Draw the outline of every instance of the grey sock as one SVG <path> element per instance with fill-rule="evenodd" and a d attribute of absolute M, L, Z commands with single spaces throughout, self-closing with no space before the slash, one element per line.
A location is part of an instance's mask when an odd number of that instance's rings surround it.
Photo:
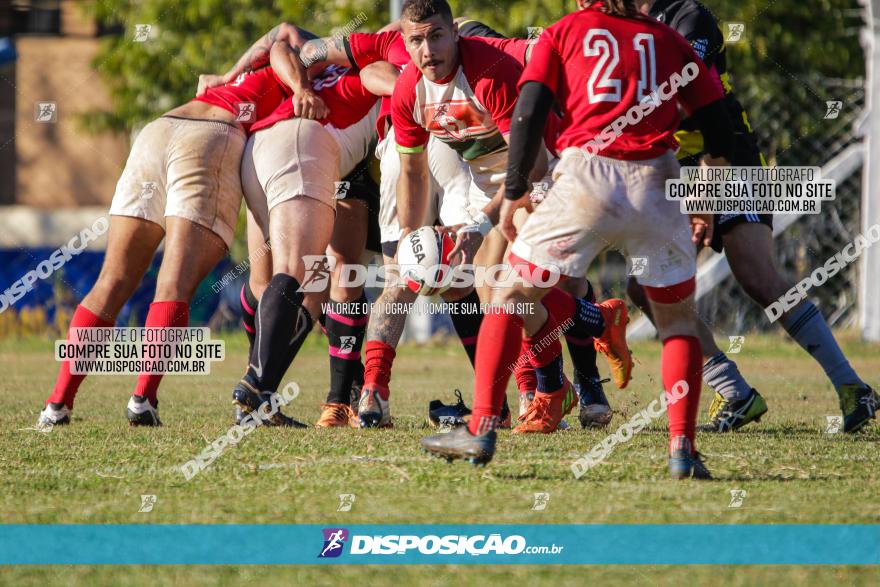
<path fill-rule="evenodd" d="M 750 393 L 751 387 L 744 379 L 740 373 L 735 362 L 729 359 L 724 353 L 719 351 L 703 365 L 703 378 L 706 384 L 726 399 L 733 401 L 738 401 L 746 399 Z"/>
<path fill-rule="evenodd" d="M 794 310 L 783 323 L 783 327 L 789 335 L 819 363 L 835 388 L 848 384 L 864 384 L 855 372 L 839 347 L 831 331 L 819 310 L 810 301 L 805 301 L 802 305 Z"/>

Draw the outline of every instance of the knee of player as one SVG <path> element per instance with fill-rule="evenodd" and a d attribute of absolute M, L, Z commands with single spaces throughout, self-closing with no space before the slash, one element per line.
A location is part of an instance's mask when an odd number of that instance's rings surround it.
<path fill-rule="evenodd" d="M 545 288 L 530 287 L 518 282 L 510 285 L 494 289 L 492 295 L 492 302 L 496 304 L 509 304 L 533 302 L 537 301 L 549 290 Z"/>
<path fill-rule="evenodd" d="M 762 307 L 766 307 L 771 303 L 775 301 L 789 289 L 782 278 L 777 275 L 777 279 L 768 278 L 771 276 L 761 276 L 755 273 L 748 273 L 744 275 L 737 276 L 737 280 L 747 295 Z"/>
<path fill-rule="evenodd" d="M 589 281 L 584 277 L 579 278 L 572 278 L 561 280 L 556 287 L 576 297 L 584 297 L 588 291 L 589 287 Z"/>
<path fill-rule="evenodd" d="M 340 302 L 353 302 L 358 301 L 361 297 L 363 290 L 363 286 L 342 286 L 337 284 L 339 283 L 335 281 L 331 283 L 330 297 L 333 301 Z"/>
<path fill-rule="evenodd" d="M 681 304 L 655 304 L 653 307 L 655 322 L 659 337 L 662 340 L 672 336 L 687 336 L 698 337 L 697 317 L 692 307 Z"/>

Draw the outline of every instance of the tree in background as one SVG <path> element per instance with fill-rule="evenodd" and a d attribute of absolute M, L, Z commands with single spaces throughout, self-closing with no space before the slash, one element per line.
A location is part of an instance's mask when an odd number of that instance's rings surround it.
<path fill-rule="evenodd" d="M 91 112 L 83 119 L 89 129 L 127 131 L 192 97 L 199 73 L 220 72 L 229 67 L 247 46 L 281 20 L 297 23 L 319 34 L 329 34 L 363 12 L 370 18 L 360 30 L 375 30 L 388 22 L 388 2 L 381 0 L 277 0 L 271 3 L 260 0 L 97 0 L 86 5 L 92 16 L 106 25 L 120 25 L 124 35 L 108 37 L 93 65 L 108 85 L 113 96 L 112 110 Z M 769 94 L 784 96 L 788 88 L 805 85 L 820 99 L 827 99 L 808 85 L 816 75 L 847 79 L 864 76 L 864 62 L 857 35 L 861 24 L 858 0 L 776 0 L 711 0 L 706 3 L 721 22 L 743 22 L 746 26 L 744 41 L 729 46 L 729 63 L 740 87 L 743 83 L 765 85 Z M 454 13 L 481 19 L 510 36 L 526 36 L 528 27 L 547 27 L 576 6 L 574 0 L 452 0 Z M 149 24 L 153 28 L 147 42 L 134 42 L 137 24 Z"/>

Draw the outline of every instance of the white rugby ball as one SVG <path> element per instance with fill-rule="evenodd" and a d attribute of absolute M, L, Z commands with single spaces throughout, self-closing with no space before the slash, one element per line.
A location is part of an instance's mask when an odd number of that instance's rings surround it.
<path fill-rule="evenodd" d="M 449 264 L 449 254 L 456 245 L 448 233 L 440 233 L 432 227 L 426 226 L 409 233 L 399 243 L 397 258 L 402 278 L 409 289 L 420 295 L 430 296 L 442 293 L 448 289 L 452 281 L 452 268 Z"/>

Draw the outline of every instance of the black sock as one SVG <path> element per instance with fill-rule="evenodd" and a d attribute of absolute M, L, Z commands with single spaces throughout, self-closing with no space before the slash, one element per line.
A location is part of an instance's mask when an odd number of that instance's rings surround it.
<path fill-rule="evenodd" d="M 278 274 L 273 277 L 259 302 L 256 315 L 256 342 L 251 356 L 247 376 L 260 391 L 276 391 L 289 366 L 311 329 L 312 320 L 307 311 L 302 308 L 303 293 L 299 291 L 300 285 L 296 279 L 286 274 Z"/>
<path fill-rule="evenodd" d="M 476 289 L 463 298 L 451 304 L 450 316 L 457 334 L 472 364 L 475 365 L 475 358 L 477 338 L 483 317 L 480 306 L 480 301 Z"/>
<path fill-rule="evenodd" d="M 363 378 L 363 366 L 361 358 L 361 350 L 366 331 L 368 316 L 368 300 L 363 293 L 357 301 L 349 303 L 341 303 L 330 300 L 324 322 L 328 338 L 329 346 L 331 380 L 329 393 L 327 399 L 327 403 L 349 403 L 351 396 L 351 388 L 358 374 Z"/>
<path fill-rule="evenodd" d="M 559 390 L 563 384 L 563 367 L 562 356 L 560 355 L 546 365 L 535 368 L 535 373 L 537 380 L 537 391 L 544 393 L 550 393 Z"/>
<path fill-rule="evenodd" d="M 607 404 L 601 385 L 597 383 L 600 379 L 597 363 L 597 353 L 594 346 L 592 337 L 586 338 L 579 338 L 570 334 L 566 334 L 566 341 L 573 364 L 574 384 L 579 391 L 579 395 L 587 404 L 601 403 Z M 588 288 L 586 293 L 581 299 L 594 304 L 596 300 L 592 284 L 588 281 Z"/>
<path fill-rule="evenodd" d="M 573 365 L 574 377 L 573 383 L 579 386 L 585 386 L 590 380 L 600 377 L 596 363 L 597 357 L 597 353 L 593 344 L 593 338 L 582 339 L 567 335 L 566 341 Z"/>
<path fill-rule="evenodd" d="M 239 298 L 242 317 L 242 323 L 249 341 L 249 357 L 254 345 L 256 334 L 256 329 L 255 318 L 258 302 L 249 285 L 249 281 L 245 281 L 240 292 L 240 298 Z"/>
<path fill-rule="evenodd" d="M 314 325 L 314 321 L 309 313 L 304 307 L 300 307 L 296 320 L 295 332 L 298 334 L 290 341 L 289 356 L 286 360 L 288 367 L 291 364 L 311 332 Z"/>

